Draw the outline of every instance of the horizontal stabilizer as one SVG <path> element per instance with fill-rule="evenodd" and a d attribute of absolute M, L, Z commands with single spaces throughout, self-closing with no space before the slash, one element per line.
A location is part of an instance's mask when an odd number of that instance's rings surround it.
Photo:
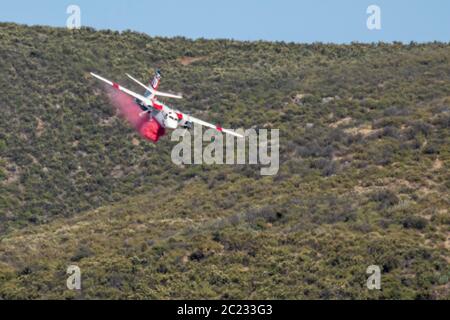
<path fill-rule="evenodd" d="M 144 88 L 151 93 L 151 97 L 156 96 L 162 96 L 171 98 L 182 99 L 183 97 L 179 95 L 176 95 L 168 93 L 161 92 L 157 91 L 151 87 L 145 85 L 133 77 L 131 75 L 127 74 L 128 77 Z"/>

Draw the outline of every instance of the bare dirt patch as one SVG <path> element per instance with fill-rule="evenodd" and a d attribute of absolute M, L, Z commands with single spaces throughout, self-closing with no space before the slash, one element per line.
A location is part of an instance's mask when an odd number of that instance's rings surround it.
<path fill-rule="evenodd" d="M 36 117 L 37 123 L 36 132 L 36 136 L 39 137 L 41 136 L 45 128 L 44 122 L 39 118 Z"/>
<path fill-rule="evenodd" d="M 358 185 L 354 186 L 353 191 L 357 194 L 364 194 L 372 192 L 376 190 L 381 190 L 386 189 L 394 191 L 398 191 L 401 188 L 409 188 L 415 190 L 417 190 L 421 187 L 417 184 L 403 179 L 398 179 L 386 178 L 384 179 L 380 179 L 377 184 L 366 186 L 362 185 L 362 183 L 360 180 Z"/>
<path fill-rule="evenodd" d="M 193 63 L 198 61 L 202 61 L 208 58 L 206 57 L 191 57 L 183 56 L 185 57 L 180 57 L 178 60 L 178 62 L 184 66 L 187 66 Z"/>
<path fill-rule="evenodd" d="M 350 117 L 346 117 L 342 119 L 329 125 L 329 127 L 334 128 L 336 128 L 343 125 L 348 125 L 353 119 Z"/>
<path fill-rule="evenodd" d="M 140 141 L 136 138 L 133 138 L 131 142 L 134 146 L 139 146 L 140 145 Z"/>
<path fill-rule="evenodd" d="M 352 135 L 357 135 L 359 134 L 365 137 L 366 137 L 381 131 L 383 129 L 373 129 L 371 124 L 365 124 L 358 127 L 349 128 L 344 130 L 344 132 L 345 132 Z"/>
<path fill-rule="evenodd" d="M 442 168 L 443 166 L 443 162 L 439 159 L 437 158 L 434 162 L 432 168 L 434 170 L 438 170 Z"/>

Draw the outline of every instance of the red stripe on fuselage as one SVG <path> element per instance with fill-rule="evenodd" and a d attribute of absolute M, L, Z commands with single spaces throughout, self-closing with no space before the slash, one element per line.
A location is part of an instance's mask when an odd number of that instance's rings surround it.
<path fill-rule="evenodd" d="M 154 108 L 161 111 L 162 109 L 163 111 L 163 105 L 157 103 L 153 101 L 152 100 L 152 104 Z"/>

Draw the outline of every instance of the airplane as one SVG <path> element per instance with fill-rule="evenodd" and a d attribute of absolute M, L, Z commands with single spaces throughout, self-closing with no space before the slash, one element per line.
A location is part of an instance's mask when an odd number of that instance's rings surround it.
<path fill-rule="evenodd" d="M 177 110 L 171 108 L 155 98 L 159 96 L 170 98 L 181 99 L 183 96 L 157 91 L 161 80 L 161 73 L 158 69 L 155 75 L 149 86 L 145 85 L 127 73 L 128 77 L 146 90 L 144 95 L 136 93 L 118 84 L 91 72 L 92 76 L 102 81 L 116 89 L 134 98 L 135 103 L 143 110 L 140 114 L 141 117 L 148 115 L 149 121 L 144 124 L 143 128 L 140 129 L 141 134 L 147 139 L 155 143 L 164 135 L 167 129 L 176 129 L 179 127 L 187 129 L 191 129 L 194 123 L 207 127 L 212 128 L 220 132 L 241 138 L 245 137 L 236 133 L 232 130 L 222 128 L 221 126 L 212 124 L 196 118 Z"/>

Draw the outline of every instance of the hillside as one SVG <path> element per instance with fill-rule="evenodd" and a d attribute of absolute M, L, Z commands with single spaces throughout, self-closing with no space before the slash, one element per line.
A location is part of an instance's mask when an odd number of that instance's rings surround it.
<path fill-rule="evenodd" d="M 0 298 L 238 298 L 343 299 L 359 298 L 450 299 L 450 44 L 301 44 L 151 37 L 140 33 L 30 27 L 4 23 L 0 25 L 0 269 Z M 109 77 L 132 89 L 140 90 L 124 76 L 126 72 L 147 80 L 156 66 L 163 70 L 162 88 L 184 93 L 185 100 L 173 102 L 178 108 L 230 128 L 280 128 L 280 170 L 276 176 L 261 177 L 258 166 L 177 166 L 169 160 L 173 142 L 165 136 L 156 146 L 139 138 L 113 110 L 101 85 L 88 76 L 90 70 Z M 78 264 L 82 271 L 82 292 L 75 292 L 65 289 L 66 269 L 69 264 Z M 382 291 L 370 291 L 365 287 L 367 266 L 375 264 L 382 267 Z"/>

